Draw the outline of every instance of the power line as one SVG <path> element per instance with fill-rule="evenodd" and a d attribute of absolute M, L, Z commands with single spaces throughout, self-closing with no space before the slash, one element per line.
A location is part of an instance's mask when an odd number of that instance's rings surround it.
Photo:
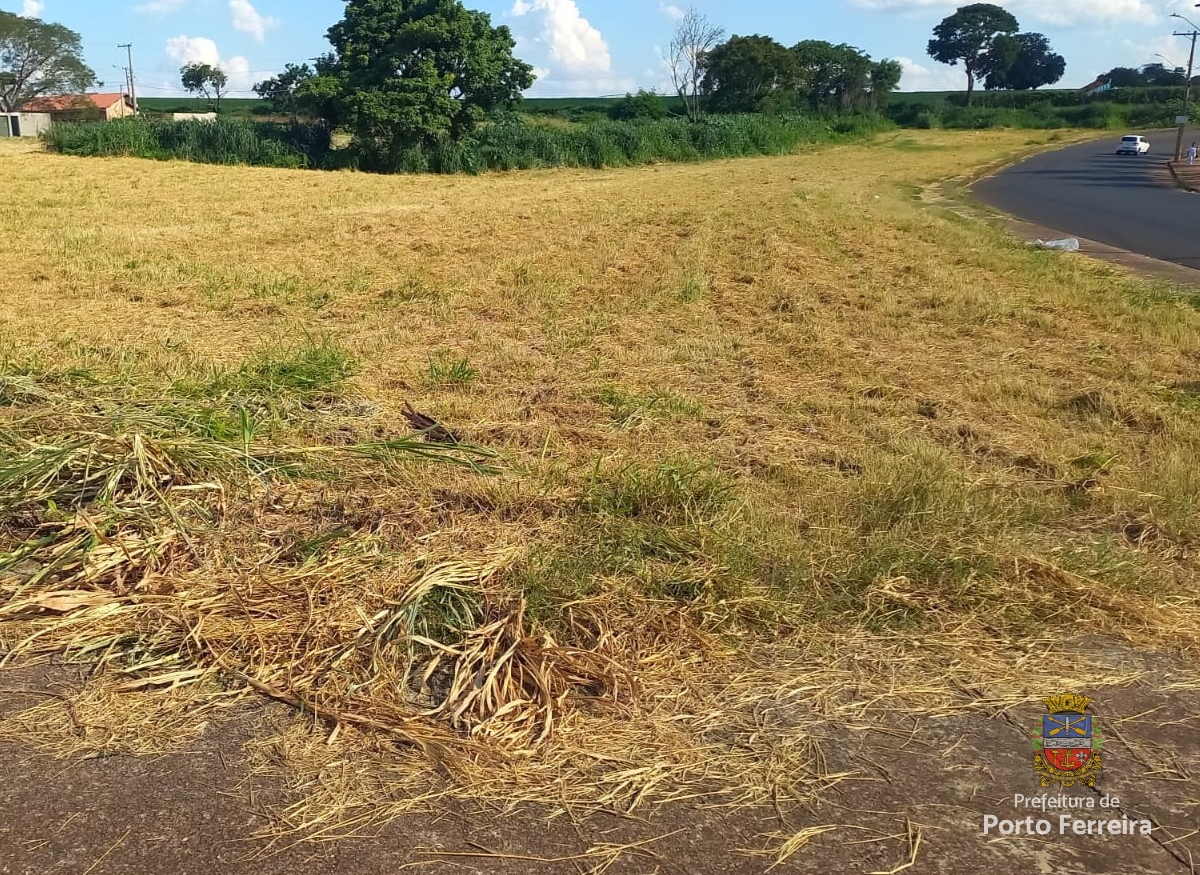
<path fill-rule="evenodd" d="M 130 71 L 127 66 L 113 65 L 113 69 L 122 69 L 125 78 L 124 87 L 124 93 L 129 94 L 132 88 L 130 76 Z M 97 83 L 101 85 L 104 83 Z"/>
<path fill-rule="evenodd" d="M 148 85 L 143 83 L 140 87 L 143 91 L 166 92 L 173 95 L 184 96 L 183 89 L 179 86 Z M 227 89 L 222 91 L 222 94 L 256 94 L 252 89 Z"/>

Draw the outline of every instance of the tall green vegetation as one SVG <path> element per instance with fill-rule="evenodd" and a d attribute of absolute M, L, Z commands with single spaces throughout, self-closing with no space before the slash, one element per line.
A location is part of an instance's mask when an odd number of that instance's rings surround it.
<path fill-rule="evenodd" d="M 625 98 L 610 106 L 607 111 L 608 117 L 613 120 L 622 121 L 657 119 L 665 118 L 669 111 L 661 96 L 654 92 L 641 89 L 635 94 L 626 94 Z"/>
<path fill-rule="evenodd" d="M 205 163 L 289 167 L 301 167 L 313 164 L 328 154 L 328 135 L 320 125 L 315 134 L 303 125 L 293 129 L 236 119 L 222 118 L 209 122 L 130 118 L 99 124 L 87 123 L 55 124 L 45 136 L 50 148 L 64 154 L 80 156 L 126 156 L 166 160 L 174 158 Z M 313 158 L 306 154 L 306 148 L 315 147 Z M 320 140 L 322 135 L 326 138 L 322 150 Z"/>
<path fill-rule="evenodd" d="M 900 66 L 892 61 L 877 62 L 851 46 L 804 40 L 789 50 L 765 36 L 735 37 L 721 44 L 722 31 L 692 9 L 681 20 L 672 48 L 678 100 L 667 101 L 645 90 L 613 105 L 606 120 L 599 111 L 581 124 L 535 125 L 514 112 L 522 92 L 533 84 L 532 67 L 513 56 L 515 42 L 509 28 L 493 26 L 489 15 L 467 9 L 460 0 L 347 0 L 344 17 L 327 32 L 332 51 L 310 65 L 291 65 L 254 88 L 274 112 L 292 117 L 291 127 L 227 123 L 214 126 L 178 125 L 155 121 L 125 123 L 100 132 L 74 127 L 57 130 L 49 139 L 53 148 L 76 155 L 131 155 L 276 166 L 351 167 L 373 172 L 458 172 L 560 166 L 603 167 L 663 161 L 778 154 L 809 144 L 876 131 L 880 123 L 873 115 L 851 116 L 872 109 L 899 83 Z M 215 67 L 195 64 L 181 70 L 184 86 L 219 100 L 226 77 Z M 332 149 L 332 132 L 340 128 L 351 134 L 349 148 Z"/>
<path fill-rule="evenodd" d="M 798 43 L 792 50 L 797 59 L 800 91 L 811 108 L 819 110 L 830 110 L 844 113 L 873 108 L 881 96 L 888 94 L 899 85 L 902 70 L 898 62 L 887 60 L 875 62 L 865 52 L 845 44 L 835 45 L 822 41 L 809 40 Z"/>
<path fill-rule="evenodd" d="M 515 119 L 481 127 L 463 142 L 446 141 L 431 147 L 415 147 L 395 156 L 395 165 L 371 168 L 391 172 L 473 173 L 494 170 L 514 170 L 555 167 L 615 167 L 664 162 L 684 162 L 720 158 L 789 154 L 803 146 L 857 139 L 892 127 L 887 122 L 868 116 L 850 117 L 832 122 L 800 116 L 741 115 L 709 116 L 699 123 L 681 117 L 627 122 L 602 121 L 564 128 L 532 126 Z"/>
<path fill-rule="evenodd" d="M 462 173 L 556 167 L 614 167 L 669 161 L 686 161 L 788 153 L 802 146 L 859 138 L 889 127 L 888 123 L 868 116 L 847 117 L 834 123 L 800 116 L 768 116 L 758 114 L 712 116 L 697 124 L 682 117 L 625 121 L 600 121 L 585 125 L 549 127 L 528 124 L 513 116 L 479 127 L 463 139 L 418 143 L 383 156 L 351 150 L 339 152 L 330 150 L 328 128 L 321 124 L 284 126 L 222 118 L 212 123 L 127 119 L 104 124 L 56 125 L 47 137 L 50 147 L 65 154 L 85 156 L 128 156 L 163 159 L 178 158 L 208 163 L 331 168 L 352 166 L 375 172 Z"/>
<path fill-rule="evenodd" d="M 1138 68 L 1115 67 L 1099 77 L 1114 88 L 1167 87 L 1177 87 L 1185 84 L 1186 74 L 1182 68 L 1168 70 L 1163 63 L 1151 63 Z M 1192 84 L 1197 82 L 1195 77 Z"/>
<path fill-rule="evenodd" d="M 1039 129 L 1070 128 L 1115 129 L 1152 129 L 1170 126 L 1176 116 L 1182 112 L 1182 88 L 1120 88 L 1096 94 L 1075 90 L 994 90 L 976 94 L 969 106 L 964 92 L 943 94 L 919 93 L 899 95 L 883 110 L 887 117 L 902 127 L 932 127 L 978 129 L 1001 127 Z"/>
<path fill-rule="evenodd" d="M 95 74 L 83 61 L 80 35 L 62 25 L 0 11 L 0 111 L 12 112 L 31 100 L 46 95 L 84 91 L 95 82 Z"/>
<path fill-rule="evenodd" d="M 870 86 L 872 109 L 877 110 L 884 106 L 887 101 L 888 96 L 898 88 L 903 76 L 903 67 L 899 61 L 891 59 L 884 59 L 874 64 L 870 76 Z"/>
<path fill-rule="evenodd" d="M 705 55 L 702 90 L 711 108 L 717 112 L 759 111 L 783 104 L 793 103 L 798 82 L 798 60 L 795 54 L 772 38 L 760 35 L 734 36 Z"/>

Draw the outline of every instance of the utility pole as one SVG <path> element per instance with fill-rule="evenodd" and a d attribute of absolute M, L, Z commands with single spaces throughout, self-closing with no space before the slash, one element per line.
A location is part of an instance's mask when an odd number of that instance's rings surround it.
<path fill-rule="evenodd" d="M 1179 13 L 1171 13 L 1170 17 L 1180 19 L 1189 25 L 1192 30 L 1185 32 L 1174 32 L 1172 36 L 1185 36 L 1191 39 L 1191 47 L 1185 83 L 1185 90 L 1183 112 L 1180 118 L 1175 154 L 1176 163 L 1181 159 L 1183 138 L 1188 121 L 1188 114 L 1190 102 L 1190 92 L 1197 38 L 1200 34 L 1200 27 L 1196 23 Z M 1195 6 L 1200 7 L 1200 3 L 1196 3 Z"/>
<path fill-rule="evenodd" d="M 138 112 L 138 108 L 134 77 L 132 57 L 132 44 L 119 44 L 117 48 L 123 48 L 127 50 L 128 65 L 127 69 L 128 73 L 129 91 L 131 101 L 135 116 Z"/>
<path fill-rule="evenodd" d="M 1185 93 L 1181 121 L 1178 126 L 1175 154 L 1175 162 L 1181 160 L 1185 130 L 1188 120 L 1190 101 L 1190 92 L 1197 38 L 1200 32 L 1193 30 L 1189 32 L 1174 32 L 1172 36 L 1181 36 L 1190 37 L 1191 45 L 1185 83 Z"/>
<path fill-rule="evenodd" d="M 123 72 L 125 93 L 129 94 L 130 80 L 130 68 L 118 65 L 113 65 L 113 69 L 121 69 Z"/>

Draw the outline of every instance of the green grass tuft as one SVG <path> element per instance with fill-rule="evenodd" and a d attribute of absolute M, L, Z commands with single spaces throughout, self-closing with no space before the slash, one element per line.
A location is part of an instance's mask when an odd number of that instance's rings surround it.
<path fill-rule="evenodd" d="M 195 397 L 270 401 L 286 398 L 309 399 L 334 393 L 357 372 L 357 363 L 345 349 L 329 338 L 306 337 L 302 342 L 290 345 L 280 345 L 256 351 L 237 369 L 220 369 L 206 380 L 180 383 L 174 387 L 178 393 Z"/>
<path fill-rule="evenodd" d="M 477 378 L 478 373 L 470 364 L 467 358 L 456 359 L 448 352 L 442 351 L 427 362 L 427 377 L 429 384 L 437 386 L 453 386 L 462 387 L 471 383 Z"/>

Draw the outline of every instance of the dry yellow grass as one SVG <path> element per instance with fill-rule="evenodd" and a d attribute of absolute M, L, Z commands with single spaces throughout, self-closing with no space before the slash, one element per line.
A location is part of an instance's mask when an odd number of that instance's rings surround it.
<path fill-rule="evenodd" d="M 1030 250 L 995 229 L 919 201 L 921 185 L 973 173 L 1030 147 L 1028 134 L 917 132 L 792 157 L 601 172 L 543 172 L 468 178 L 396 178 L 58 157 L 4 146 L 9 179 L 0 230 L 14 258 L 0 279 L 7 429 L 35 429 L 43 443 L 121 405 L 162 403 L 272 347 L 336 346 L 358 362 L 357 376 L 318 398 L 276 413 L 290 446 L 346 445 L 408 435 L 405 402 L 500 456 L 500 474 L 418 464 L 348 465 L 333 480 L 308 477 L 263 486 L 187 483 L 186 518 L 109 538 L 88 563 L 37 578 L 44 556 L 0 579 L 0 639 L 12 664 L 62 653 L 109 662 L 68 708 L 55 699 L 0 725 L 0 736 L 28 737 L 65 754 L 104 747 L 147 752 L 197 731 L 222 703 L 261 693 L 308 710 L 257 743 L 259 762 L 303 791 L 281 824 L 309 836 L 354 829 L 445 793 L 623 807 L 702 795 L 729 803 L 799 803 L 844 778 L 823 767 L 821 726 L 865 726 L 886 715 L 1002 709 L 1049 690 L 1132 680 L 1117 655 L 1080 658 L 1071 642 L 1101 632 L 1137 645 L 1193 650 L 1200 639 L 1194 546 L 1197 505 L 1200 316 L 1183 295 L 1095 262 Z M 473 620 L 435 642 L 413 624 L 436 589 L 440 622 L 460 607 Z M 47 523 L 10 509 L 1 554 Z M 294 544 L 328 535 L 302 562 Z M 78 389 L 70 370 L 84 370 L 100 388 Z"/>

